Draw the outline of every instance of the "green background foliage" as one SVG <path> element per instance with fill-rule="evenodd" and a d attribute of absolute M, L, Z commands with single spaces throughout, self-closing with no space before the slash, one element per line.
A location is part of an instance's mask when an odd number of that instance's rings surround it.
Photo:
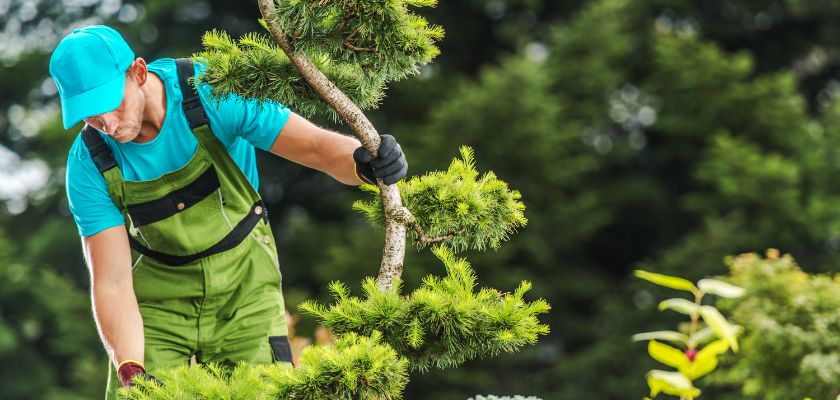
<path fill-rule="evenodd" d="M 534 395 L 546 399 L 624 399 L 647 394 L 643 374 L 655 366 L 642 346 L 628 340 L 632 333 L 670 328 L 676 322 L 653 310 L 666 293 L 632 279 L 631 272 L 638 267 L 692 279 L 726 273 L 725 256 L 774 247 L 793 254 L 809 273 L 837 271 L 840 248 L 840 113 L 839 2 L 834 0 L 626 1 L 474 0 L 443 2 L 419 13 L 446 29 L 438 58 L 415 77 L 391 84 L 379 108 L 368 113 L 379 130 L 395 135 L 406 153 L 412 175 L 446 168 L 461 144 L 473 147 L 478 171 L 491 171 L 522 194 L 529 223 L 496 251 L 463 253 L 478 269 L 479 286 L 514 289 L 523 279 L 533 282 L 532 298 L 544 298 L 554 308 L 539 320 L 552 327 L 552 333 L 521 353 L 468 362 L 456 369 L 411 374 L 405 398 L 465 399 L 478 393 Z M 3 38 L 0 43 L 0 197 L 4 205 L 0 220 L 0 399 L 99 398 L 104 387 L 106 358 L 98 342 L 87 299 L 89 282 L 63 191 L 65 154 L 76 133 L 60 130 L 55 90 L 47 74 L 49 52 L 69 28 L 106 21 L 122 31 L 140 57 L 184 57 L 201 50 L 202 33 L 216 27 L 236 38 L 261 30 L 256 4 L 215 0 L 89 1 L 12 1 L 0 16 Z M 260 155 L 261 191 L 267 201 L 280 250 L 288 306 L 293 308 L 306 299 L 329 301 L 328 281 L 358 282 L 377 273 L 382 237 L 350 205 L 368 195 L 281 159 Z M 443 275 L 442 265 L 431 253 L 408 251 L 403 290 L 415 290 L 427 274 Z M 771 363 L 757 359 L 747 369 L 762 376 L 807 376 L 811 363 Z M 715 386 L 700 379 L 705 398 L 745 398 L 741 386 L 730 381 Z M 816 397 L 831 390 L 815 378 L 788 389 L 791 395 Z M 794 344 L 809 354 L 837 355 L 836 350 L 819 353 L 807 334 Z M 745 327 L 752 317 L 733 308 L 733 320 Z M 748 329 L 739 356 L 752 361 Z M 298 333 L 312 332 L 316 321 L 303 317 Z M 829 310 L 814 310 L 815 315 L 836 318 Z M 318 123 L 348 132 L 327 119 Z"/>

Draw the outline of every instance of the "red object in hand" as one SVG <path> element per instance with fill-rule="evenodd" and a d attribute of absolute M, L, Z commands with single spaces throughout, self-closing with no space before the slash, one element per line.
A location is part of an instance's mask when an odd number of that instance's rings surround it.
<path fill-rule="evenodd" d="M 695 359 L 698 353 L 696 349 L 690 348 L 685 351 L 685 354 L 689 360 L 689 361 L 693 362 Z"/>
<path fill-rule="evenodd" d="M 143 365 L 138 362 L 129 360 L 122 362 L 119 366 L 117 371 L 118 375 L 120 381 L 124 387 L 130 387 L 132 382 L 132 378 L 136 375 L 141 374 L 145 374 L 145 369 Z"/>

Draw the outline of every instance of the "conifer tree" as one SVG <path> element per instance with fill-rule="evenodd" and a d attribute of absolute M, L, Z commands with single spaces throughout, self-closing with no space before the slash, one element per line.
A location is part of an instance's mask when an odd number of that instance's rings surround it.
<path fill-rule="evenodd" d="M 455 252 L 466 249 L 498 248 L 503 240 L 527 223 L 520 194 L 490 172 L 480 174 L 475 168 L 473 150 L 465 145 L 446 171 L 434 172 L 392 185 L 365 185 L 362 189 L 375 195 L 368 201 L 358 201 L 353 205 L 375 224 L 384 226 L 386 240 L 378 278 L 364 281 L 365 300 L 350 296 L 345 284 L 334 281 L 330 287 L 336 302 L 329 306 L 306 301 L 301 310 L 316 317 L 338 337 L 335 346 L 305 349 L 301 358 L 304 368 L 238 366 L 231 372 L 214 365 L 161 372 L 174 388 L 162 388 L 153 382 L 143 382 L 122 393 L 130 399 L 176 398 L 180 396 L 208 398 L 242 398 L 236 388 L 248 388 L 248 398 L 345 398 L 382 399 L 399 398 L 407 380 L 407 368 L 418 370 L 456 366 L 470 359 L 515 351 L 550 331 L 536 318 L 551 308 L 543 299 L 529 303 L 523 300 L 532 283 L 525 281 L 511 294 L 485 287 L 475 292 L 476 276 L 468 261 L 456 257 Z M 252 33 L 235 40 L 219 30 L 206 33 L 203 39 L 205 49 L 195 57 L 208 66 L 195 85 L 210 84 L 213 97 L 236 95 L 246 99 L 279 101 L 306 117 L 320 112 L 347 124 L 366 149 L 374 154 L 380 143 L 379 134 L 361 110 L 378 106 L 387 83 L 413 75 L 440 52 L 434 44 L 443 36 L 443 30 L 410 11 L 409 7 L 432 6 L 437 0 L 257 0 L 269 35 Z M 425 277 L 422 286 L 409 296 L 400 294 L 407 230 L 419 249 L 434 244 L 433 253 L 446 265 L 447 277 Z"/>
<path fill-rule="evenodd" d="M 410 12 L 407 6 L 427 6 L 435 4 L 435 0 L 380 1 L 366 0 L 314 1 L 282 0 L 276 6 L 272 0 L 260 0 L 259 5 L 264 18 L 261 22 L 269 30 L 274 41 L 262 34 L 249 34 L 235 41 L 223 32 L 211 31 L 204 36 L 205 51 L 197 56 L 208 64 L 207 72 L 198 81 L 211 85 L 215 96 L 238 95 L 244 98 L 280 101 L 306 117 L 321 112 L 345 122 L 367 150 L 374 154 L 379 145 L 379 134 L 361 110 L 377 106 L 382 99 L 385 84 L 414 74 L 440 52 L 434 43 L 444 35 L 441 27 L 429 25 L 425 19 Z M 469 236 L 473 243 L 479 248 L 485 247 L 474 238 L 485 238 L 495 248 L 499 239 L 526 223 L 518 193 L 507 188 L 490 174 L 482 178 L 486 184 L 469 187 L 449 186 L 433 199 L 422 200 L 411 209 L 405 207 L 397 187 L 381 185 L 372 191 L 380 195 L 386 238 L 377 284 L 382 291 L 392 288 L 393 280 L 401 276 L 405 251 L 406 227 L 410 227 L 421 244 L 452 240 L 461 235 Z M 449 203 L 458 209 L 448 209 L 450 217 L 437 214 L 433 217 L 423 210 L 445 210 Z M 421 178 L 432 187 L 444 177 L 434 173 Z M 494 204 L 475 203 L 471 191 L 483 192 L 483 197 Z M 503 224 L 485 224 L 487 218 L 502 217 Z M 476 176 L 464 175 L 454 179 L 474 180 Z M 450 218 L 462 219 L 460 223 L 453 223 Z"/>

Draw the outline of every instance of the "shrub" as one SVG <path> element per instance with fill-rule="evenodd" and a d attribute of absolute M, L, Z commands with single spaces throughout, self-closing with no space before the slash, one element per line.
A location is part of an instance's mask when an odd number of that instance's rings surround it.
<path fill-rule="evenodd" d="M 736 301 L 722 300 L 717 303 L 722 309 L 730 311 L 734 318 L 746 327 L 742 338 L 743 350 L 732 366 L 711 378 L 717 384 L 740 387 L 742 394 L 738 399 L 759 399 L 766 400 L 799 399 L 809 396 L 815 399 L 835 399 L 840 393 L 840 275 L 820 274 L 809 274 L 802 271 L 790 255 L 780 257 L 778 251 L 769 250 L 765 259 L 754 253 L 729 258 L 727 262 L 731 270 L 731 280 L 746 289 L 746 296 Z"/>

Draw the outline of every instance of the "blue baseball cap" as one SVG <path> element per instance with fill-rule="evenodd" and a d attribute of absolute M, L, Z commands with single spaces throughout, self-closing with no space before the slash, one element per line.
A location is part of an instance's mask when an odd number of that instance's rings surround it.
<path fill-rule="evenodd" d="M 108 112 L 118 108 L 122 101 L 127 70 L 135 58 L 134 53 L 118 31 L 106 26 L 98 25 L 76 29 L 62 40 L 52 53 L 49 70 L 57 86 L 61 103 L 63 126 L 68 129 L 85 118 L 95 115 Z"/>

